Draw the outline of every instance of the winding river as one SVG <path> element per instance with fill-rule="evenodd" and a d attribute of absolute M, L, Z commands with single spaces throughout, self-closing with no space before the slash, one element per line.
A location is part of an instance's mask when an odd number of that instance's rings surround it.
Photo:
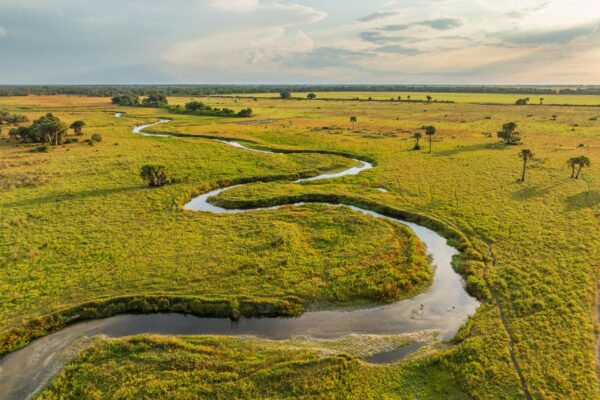
<path fill-rule="evenodd" d="M 408 226 L 425 244 L 432 257 L 435 270 L 433 283 L 427 291 L 414 297 L 391 304 L 346 310 L 311 311 L 295 318 L 242 318 L 236 321 L 224 318 L 202 318 L 178 314 L 120 315 L 104 319 L 79 322 L 30 343 L 27 347 L 7 355 L 0 360 L 0 393 L 3 399 L 12 400 L 31 398 L 77 353 L 83 339 L 98 335 L 115 338 L 139 334 L 185 335 L 248 335 L 271 339 L 287 339 L 297 337 L 320 339 L 334 339 L 353 334 L 392 335 L 431 330 L 440 331 L 442 340 L 451 339 L 469 315 L 473 314 L 479 305 L 478 301 L 466 293 L 462 278 L 451 268 L 452 257 L 459 253 L 456 249 L 448 245 L 446 239 L 428 228 L 412 223 L 388 217 L 366 209 L 350 207 L 356 211 L 376 217 L 391 220 Z M 236 186 L 214 190 L 194 198 L 184 206 L 188 210 L 216 213 L 254 212 L 258 210 L 229 210 L 210 204 L 210 198 Z M 367 358 L 371 362 L 394 362 L 417 350 L 423 343 L 416 343 Z M 355 159 L 356 166 L 340 172 L 326 173 L 310 178 L 294 181 L 299 183 L 358 174 L 373 167 L 371 163 Z M 133 133 L 157 137 L 170 137 L 166 134 L 143 133 L 143 129 L 169 121 L 161 120 L 157 123 L 138 126 L 133 129 Z M 247 147 L 236 141 L 218 140 L 224 144 L 233 146 L 245 151 L 272 152 Z"/>

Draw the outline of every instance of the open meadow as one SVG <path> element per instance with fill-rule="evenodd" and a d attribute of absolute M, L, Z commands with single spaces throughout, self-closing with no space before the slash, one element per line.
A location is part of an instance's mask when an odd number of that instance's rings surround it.
<path fill-rule="evenodd" d="M 67 96 L 0 97 L 0 110 L 26 115 L 32 121 L 50 111 L 66 123 L 86 121 L 81 140 L 34 153 L 35 144 L 18 144 L 3 126 L 0 141 L 0 355 L 25 347 L 33 339 L 60 329 L 73 320 L 131 312 L 168 311 L 214 315 L 216 302 L 221 316 L 298 315 L 305 311 L 388 303 L 416 295 L 431 285 L 433 268 L 422 244 L 408 228 L 345 208 L 310 203 L 326 201 L 417 216 L 433 222 L 427 225 L 452 239 L 466 238 L 454 266 L 482 305 L 450 343 L 431 339 L 427 347 L 401 362 L 376 366 L 365 359 L 364 344 L 316 343 L 306 340 L 278 342 L 253 338 L 144 336 L 106 341 L 99 340 L 75 359 L 39 397 L 45 399 L 288 397 L 302 398 L 495 399 L 591 399 L 600 397 L 596 354 L 600 195 L 600 105 L 600 96 L 544 96 L 546 105 L 513 106 L 518 95 L 434 94 L 433 98 L 456 103 L 353 101 L 347 99 L 423 98 L 426 93 L 317 93 L 317 100 L 282 100 L 266 94 L 244 97 L 168 98 L 173 105 L 199 100 L 213 107 L 254 110 L 250 119 L 174 114 L 165 109 L 115 106 L 106 98 Z M 213 203 L 231 208 L 286 205 L 282 208 L 235 214 L 214 214 L 184 210 L 182 206 L 196 195 L 234 183 L 248 183 L 217 196 Z M 292 180 L 356 166 L 346 155 L 372 161 L 375 167 L 353 176 L 294 184 Z M 142 164 L 164 164 L 176 179 L 169 185 L 149 189 L 139 176 Z M 501 144 L 495 134 L 509 121 L 517 123 L 523 144 L 514 147 Z M 209 138 L 230 138 L 255 148 L 286 150 L 288 155 L 241 150 Z M 572 180 L 568 159 L 587 155 L 592 165 Z M 133 126 L 155 122 L 170 119 L 145 131 L 179 137 L 149 137 L 132 133 Z M 527 179 L 521 183 L 523 148 L 534 153 L 527 167 Z M 423 126 L 436 126 L 431 152 Z M 422 132 L 421 150 L 414 150 L 414 132 Z M 96 132 L 102 140 L 83 142 Z M 338 96 L 338 101 L 318 100 Z"/>

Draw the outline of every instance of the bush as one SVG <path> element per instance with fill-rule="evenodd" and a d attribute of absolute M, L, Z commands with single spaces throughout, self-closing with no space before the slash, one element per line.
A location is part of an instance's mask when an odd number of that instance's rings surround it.
<path fill-rule="evenodd" d="M 38 146 L 37 146 L 30 150 L 30 152 L 35 153 L 47 153 L 50 149 L 50 145 L 46 143 L 47 144 L 45 144 Z"/>
<path fill-rule="evenodd" d="M 116 105 L 125 106 L 138 106 L 140 105 L 140 101 L 138 96 L 131 94 L 127 94 L 123 95 L 118 95 L 113 97 L 112 99 L 112 103 Z"/>
<path fill-rule="evenodd" d="M 141 167 L 140 176 L 147 182 L 150 187 L 156 187 L 163 186 L 172 182 L 173 181 L 170 175 L 165 166 L 161 165 L 150 164 L 146 164 Z"/>
<path fill-rule="evenodd" d="M 94 133 L 93 135 L 92 133 L 91 140 L 97 142 L 101 142 L 102 140 L 102 136 L 100 134 L 96 133 Z"/>

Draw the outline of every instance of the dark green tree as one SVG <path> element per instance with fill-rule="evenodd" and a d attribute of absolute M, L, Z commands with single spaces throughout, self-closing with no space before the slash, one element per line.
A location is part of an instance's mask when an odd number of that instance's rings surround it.
<path fill-rule="evenodd" d="M 139 106 L 140 104 L 140 100 L 138 96 L 133 94 L 125 94 L 121 95 L 117 95 L 113 97 L 112 98 L 112 103 L 116 105 L 125 106 Z"/>
<path fill-rule="evenodd" d="M 309 100 L 313 100 L 318 96 L 314 93 L 309 93 L 307 96 L 307 97 Z"/>
<path fill-rule="evenodd" d="M 497 136 L 502 139 L 504 144 L 509 145 L 517 145 L 521 143 L 520 133 L 516 131 L 518 125 L 514 122 L 510 122 L 503 124 L 501 131 L 497 133 Z"/>
<path fill-rule="evenodd" d="M 157 108 L 166 106 L 168 103 L 167 97 L 162 93 L 152 93 L 142 101 L 142 105 L 148 107 L 157 107 Z"/>
<path fill-rule="evenodd" d="M 432 146 L 433 136 L 434 136 L 436 132 L 436 128 L 433 126 L 427 126 L 423 129 L 425 129 L 425 133 L 428 137 L 429 141 L 429 153 L 432 153 Z"/>
<path fill-rule="evenodd" d="M 532 151 L 528 149 L 523 149 L 519 152 L 519 156 L 523 161 L 523 165 L 521 181 L 525 182 L 527 164 L 530 159 L 533 159 L 534 155 Z"/>
<path fill-rule="evenodd" d="M 147 182 L 150 187 L 156 187 L 163 186 L 172 182 L 172 179 L 165 166 L 161 165 L 151 164 L 146 164 L 141 167 L 140 174 L 141 178 Z"/>
<path fill-rule="evenodd" d="M 355 125 L 357 121 L 357 117 L 356 116 L 351 116 L 350 118 L 350 122 L 352 123 L 352 127 L 353 131 L 355 129 Z"/>
<path fill-rule="evenodd" d="M 83 134 L 83 130 L 82 130 L 85 125 L 85 122 L 81 120 L 76 120 L 78 121 L 74 121 L 70 126 L 70 129 L 73 129 L 75 134 L 78 135 L 78 136 Z"/>
<path fill-rule="evenodd" d="M 287 91 L 282 91 L 280 94 L 281 99 L 286 99 L 286 100 L 291 98 L 292 97 L 291 92 Z"/>
<path fill-rule="evenodd" d="M 415 144 L 413 148 L 413 150 L 420 150 L 421 148 L 420 144 L 420 140 L 422 137 L 422 136 L 421 132 L 416 132 L 413 135 L 414 140 L 415 138 Z"/>

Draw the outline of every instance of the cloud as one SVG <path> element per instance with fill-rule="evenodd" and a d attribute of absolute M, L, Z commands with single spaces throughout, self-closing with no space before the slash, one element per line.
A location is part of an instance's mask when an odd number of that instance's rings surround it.
<path fill-rule="evenodd" d="M 370 22 L 379 20 L 387 18 L 401 14 L 397 11 L 390 11 L 388 12 L 376 12 L 368 15 L 359 19 L 358 21 L 363 22 Z"/>
<path fill-rule="evenodd" d="M 463 25 L 462 19 L 454 18 L 442 18 L 438 19 L 426 20 L 405 24 L 387 25 L 382 28 L 382 30 L 387 31 L 400 31 L 409 29 L 413 27 L 422 26 L 428 27 L 437 30 L 448 30 L 459 27 Z"/>
<path fill-rule="evenodd" d="M 0 28 L 0 37 L 8 36 L 7 35 L 7 30 L 5 28 L 1 27 Z"/>
<path fill-rule="evenodd" d="M 260 3 L 256 0 L 209 0 L 208 2 L 211 6 L 225 10 L 238 12 L 241 11 L 245 11 L 255 9 Z"/>
<path fill-rule="evenodd" d="M 359 37 L 365 42 L 378 44 L 391 43 L 409 42 L 414 43 L 422 40 L 422 39 L 405 36 L 392 36 L 386 35 L 381 32 L 377 31 L 365 31 L 359 33 Z"/>
<path fill-rule="evenodd" d="M 563 29 L 551 30 L 534 30 L 512 31 L 505 31 L 489 34 L 487 37 L 499 39 L 504 44 L 529 45 L 569 44 L 577 40 L 592 36 L 596 37 L 600 32 L 600 21 L 590 24 L 581 25 Z"/>
<path fill-rule="evenodd" d="M 308 52 L 292 54 L 292 57 L 288 57 L 282 61 L 291 66 L 299 66 L 309 68 L 352 68 L 356 65 L 355 63 L 373 55 L 371 52 L 350 50 L 341 48 L 327 47 L 318 47 Z"/>
<path fill-rule="evenodd" d="M 396 54 L 406 55 L 410 56 L 419 54 L 423 54 L 421 50 L 414 48 L 409 48 L 399 45 L 388 45 L 386 46 L 379 47 L 375 49 L 376 52 Z"/>
<path fill-rule="evenodd" d="M 520 19 L 525 17 L 536 12 L 541 11 L 549 7 L 553 2 L 547 1 L 534 6 L 530 7 L 523 8 L 519 10 L 510 11 L 505 14 L 510 18 L 515 19 Z"/>

